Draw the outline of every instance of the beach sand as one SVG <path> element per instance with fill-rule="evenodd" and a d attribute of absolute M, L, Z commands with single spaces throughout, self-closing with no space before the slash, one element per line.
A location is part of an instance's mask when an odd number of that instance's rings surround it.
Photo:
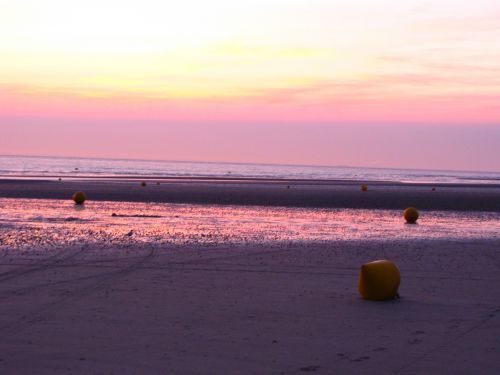
<path fill-rule="evenodd" d="M 403 209 L 410 206 L 431 210 L 478 211 L 500 212 L 500 185 L 419 184 L 407 184 L 392 182 L 338 181 L 222 179 L 185 179 L 173 178 L 155 179 L 151 178 L 133 179 L 126 178 L 80 179 L 72 179 L 66 178 L 62 180 L 0 179 L 0 197 L 15 198 L 70 199 L 74 192 L 80 190 L 84 190 L 90 200 L 101 201 L 156 202 L 237 205 L 344 208 Z M 363 183 L 368 185 L 368 191 L 362 193 L 359 186 Z M 147 181 L 147 186 L 141 187 L 141 181 Z M 433 186 L 437 191 L 432 191 Z"/>
<path fill-rule="evenodd" d="M 50 245 L 13 248 L 3 247 L 0 256 L 0 335 L 0 372 L 26 374 L 80 373 L 127 374 L 147 373 L 194 374 L 494 374 L 500 373 L 500 238 L 432 238 L 275 242 L 248 243 L 234 246 L 230 243 L 201 244 L 187 242 L 182 244 L 133 243 L 129 246 L 89 243 L 68 246 L 63 239 Z M 439 187 L 438 192 L 429 192 L 426 186 L 376 185 L 364 194 L 353 184 L 335 184 L 337 194 L 353 197 L 349 206 L 361 207 L 365 196 L 382 200 L 385 208 L 405 206 L 411 202 L 420 202 L 419 208 L 432 209 L 462 205 L 464 200 L 470 203 L 468 210 L 477 211 L 484 205 L 497 208 L 498 187 Z M 197 187 L 200 194 L 225 203 L 231 189 L 237 190 L 236 196 L 244 195 L 239 186 L 204 183 L 161 185 L 162 193 L 152 191 L 156 186 L 136 187 L 136 182 L 115 184 L 87 181 L 84 188 L 91 197 L 118 201 L 124 197 L 142 195 L 143 202 L 168 193 Z M 402 274 L 401 299 L 387 302 L 363 301 L 357 292 L 359 265 L 376 259 L 390 259 L 398 265 Z M 56 198 L 65 197 L 83 182 L 24 182 L 0 182 L 0 197 Z M 256 192 L 260 203 L 282 194 L 283 183 L 270 186 L 259 182 L 256 189 L 246 184 L 241 188 Z M 328 195 L 319 184 L 301 185 L 303 202 L 315 206 L 308 196 L 314 189 L 320 198 Z M 444 204 L 433 198 L 421 198 L 434 193 L 442 194 Z"/>

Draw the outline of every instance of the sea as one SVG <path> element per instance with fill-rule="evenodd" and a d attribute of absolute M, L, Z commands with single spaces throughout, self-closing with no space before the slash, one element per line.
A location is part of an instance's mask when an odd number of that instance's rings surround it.
<path fill-rule="evenodd" d="M 88 200 L 84 206 L 77 206 L 70 200 L 0 198 L 0 251 L 22 249 L 44 249 L 73 246 L 91 245 L 97 248 L 143 246 L 189 247 L 194 246 L 279 246 L 296 243 L 329 243 L 333 241 L 358 240 L 388 241 L 397 240 L 408 241 L 417 239 L 436 240 L 446 239 L 475 241 L 481 239 L 498 239 L 500 235 L 500 212 L 458 212 L 422 211 L 418 225 L 405 225 L 400 210 L 325 209 L 285 207 L 227 206 L 146 202 L 108 202 Z M 246 164 L 68 158 L 0 156 L 0 178 L 50 179 L 57 176 L 79 178 L 145 176 L 162 177 L 189 177 L 333 180 L 350 180 L 479 184 L 491 184 L 500 182 L 500 173 L 470 172 L 315 166 Z"/>
<path fill-rule="evenodd" d="M 382 168 L 370 168 L 343 166 L 278 165 L 278 164 L 229 163 L 209 162 L 136 160 L 114 159 L 81 158 L 17 156 L 0 156 L 0 176 L 7 177 L 110 177 L 175 177 L 249 178 L 270 179 L 327 180 L 383 181 L 413 183 L 448 183 L 471 184 L 500 184 L 500 172 L 456 171 Z"/>

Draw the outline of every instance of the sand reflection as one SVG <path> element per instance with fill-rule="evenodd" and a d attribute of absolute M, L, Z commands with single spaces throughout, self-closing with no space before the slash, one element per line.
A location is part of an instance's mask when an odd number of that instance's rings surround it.
<path fill-rule="evenodd" d="M 82 207 L 76 207 L 71 201 L 16 199 L 0 199 L 0 246 L 6 248 L 92 244 L 115 246 L 128 246 L 136 244 L 211 245 L 263 244 L 306 241 L 321 242 L 340 240 L 387 240 L 417 238 L 426 239 L 453 238 L 459 239 L 496 238 L 500 237 L 500 213 L 423 212 L 417 225 L 405 225 L 401 212 L 392 210 L 316 209 L 264 207 L 221 206 L 175 204 L 112 202 L 88 202 Z"/>

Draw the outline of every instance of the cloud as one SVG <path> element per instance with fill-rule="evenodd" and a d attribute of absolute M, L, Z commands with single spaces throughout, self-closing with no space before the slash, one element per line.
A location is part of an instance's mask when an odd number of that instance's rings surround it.
<path fill-rule="evenodd" d="M 498 93 L 449 93 L 445 95 L 432 94 L 417 91 L 391 90 L 382 91 L 377 84 L 387 85 L 387 79 L 370 81 L 358 82 L 323 82 L 301 87 L 268 89 L 244 97 L 199 99 L 185 98 L 147 98 L 130 95 L 85 95 L 62 91 L 52 92 L 34 90 L 26 87 L 4 88 L 0 90 L 0 99 L 3 105 L 0 111 L 0 117 L 20 117 L 92 119 L 98 121 L 105 119 L 144 121 L 193 122 L 210 125 L 216 123 L 285 123 L 362 124 L 375 123 L 398 124 L 432 123 L 453 124 L 499 124 Z"/>

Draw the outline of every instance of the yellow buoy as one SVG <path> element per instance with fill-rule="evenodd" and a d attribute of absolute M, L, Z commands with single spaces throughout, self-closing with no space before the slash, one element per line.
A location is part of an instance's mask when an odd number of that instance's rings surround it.
<path fill-rule="evenodd" d="M 419 216 L 419 213 L 416 208 L 413 207 L 409 207 L 404 211 L 403 215 L 406 222 L 411 224 L 416 223 L 417 220 Z"/>
<path fill-rule="evenodd" d="M 359 287 L 359 292 L 364 299 L 381 301 L 382 300 L 395 299 L 398 295 L 398 290 L 400 283 L 400 273 L 398 268 L 393 262 L 386 260 L 378 260 L 370 263 L 363 264 L 360 271 L 358 289 Z"/>
<path fill-rule="evenodd" d="M 360 188 L 362 192 L 366 192 L 368 190 L 368 186 L 364 184 L 362 184 Z"/>
<path fill-rule="evenodd" d="M 81 205 L 85 202 L 86 198 L 86 196 L 84 192 L 78 191 L 79 192 L 75 192 L 72 198 L 76 205 Z"/>

